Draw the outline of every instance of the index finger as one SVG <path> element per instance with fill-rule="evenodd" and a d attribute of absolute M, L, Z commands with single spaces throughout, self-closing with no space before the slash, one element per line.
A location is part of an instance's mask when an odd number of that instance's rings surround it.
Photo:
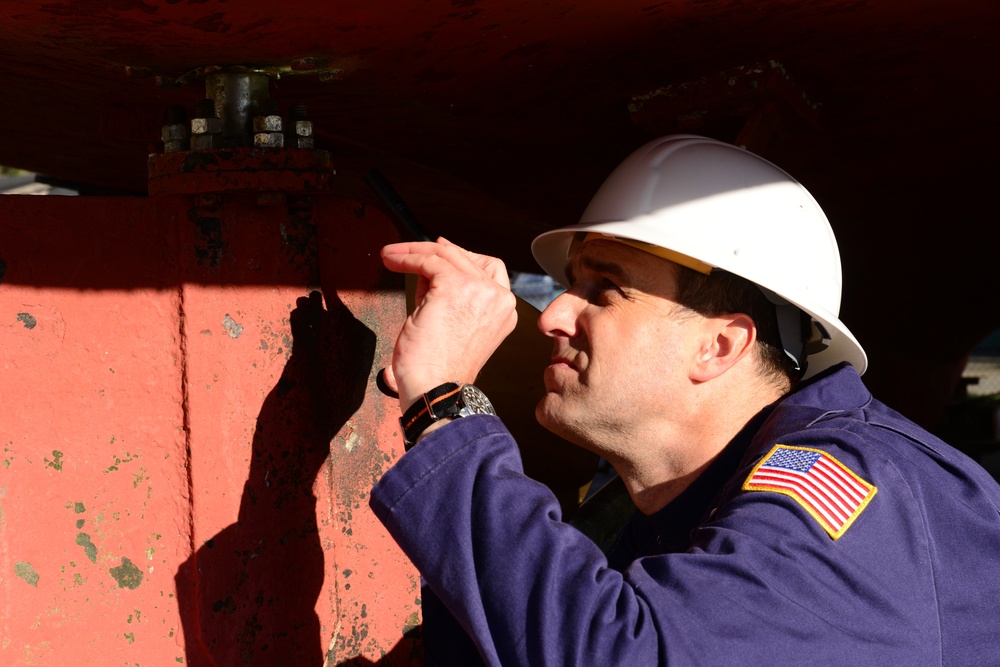
<path fill-rule="evenodd" d="M 405 242 L 384 246 L 380 254 L 385 262 L 389 256 L 393 256 L 392 265 L 398 270 L 403 267 L 429 266 L 425 262 L 413 262 L 416 255 L 435 256 L 461 271 L 480 273 L 509 289 L 509 281 L 505 266 L 502 261 L 496 258 L 471 252 L 441 237 L 435 242 Z M 430 262 L 431 267 L 438 262 Z M 404 260 L 404 256 L 411 259 Z"/>
<path fill-rule="evenodd" d="M 439 237 L 437 242 L 443 245 L 450 246 L 457 248 L 475 265 L 496 281 L 509 287 L 508 277 L 505 265 L 501 259 L 487 255 L 479 254 L 456 245 L 444 237 Z"/>

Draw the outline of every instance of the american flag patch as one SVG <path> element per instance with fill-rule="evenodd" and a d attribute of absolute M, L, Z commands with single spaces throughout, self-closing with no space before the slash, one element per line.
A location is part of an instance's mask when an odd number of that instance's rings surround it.
<path fill-rule="evenodd" d="M 783 494 L 792 498 L 817 520 L 833 539 L 841 537 L 876 494 L 877 488 L 862 479 L 836 459 L 822 450 L 782 445 L 776 445 L 753 470 L 743 484 L 743 491 L 770 491 Z"/>

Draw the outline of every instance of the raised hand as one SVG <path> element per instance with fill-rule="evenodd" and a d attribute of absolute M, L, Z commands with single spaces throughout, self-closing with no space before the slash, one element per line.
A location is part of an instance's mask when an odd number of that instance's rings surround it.
<path fill-rule="evenodd" d="M 442 238 L 435 242 L 416 242 L 392 244 L 384 247 L 381 254 L 385 266 L 392 271 L 415 274 L 418 278 L 415 309 L 407 318 L 397 340 L 390 369 L 386 369 L 385 378 L 388 385 L 399 393 L 403 412 L 423 393 L 445 382 L 471 383 L 498 346 L 514 328 L 517 320 L 516 300 L 510 289 L 506 268 L 501 260 L 468 251 Z"/>

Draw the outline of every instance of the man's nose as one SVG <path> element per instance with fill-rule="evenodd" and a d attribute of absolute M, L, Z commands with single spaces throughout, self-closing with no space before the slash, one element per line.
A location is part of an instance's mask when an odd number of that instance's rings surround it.
<path fill-rule="evenodd" d="M 538 326 L 542 333 L 550 337 L 564 336 L 568 338 L 575 336 L 577 327 L 577 320 L 581 299 L 568 292 L 564 292 L 549 303 L 539 316 L 538 321 Z"/>

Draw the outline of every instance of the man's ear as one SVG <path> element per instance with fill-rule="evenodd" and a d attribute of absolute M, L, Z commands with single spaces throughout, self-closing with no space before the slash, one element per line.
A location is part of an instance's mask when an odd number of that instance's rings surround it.
<path fill-rule="evenodd" d="M 701 346 L 691 372 L 691 379 L 701 383 L 721 376 L 749 354 L 756 339 L 756 328 L 752 319 L 747 314 L 737 313 L 705 319 Z"/>

